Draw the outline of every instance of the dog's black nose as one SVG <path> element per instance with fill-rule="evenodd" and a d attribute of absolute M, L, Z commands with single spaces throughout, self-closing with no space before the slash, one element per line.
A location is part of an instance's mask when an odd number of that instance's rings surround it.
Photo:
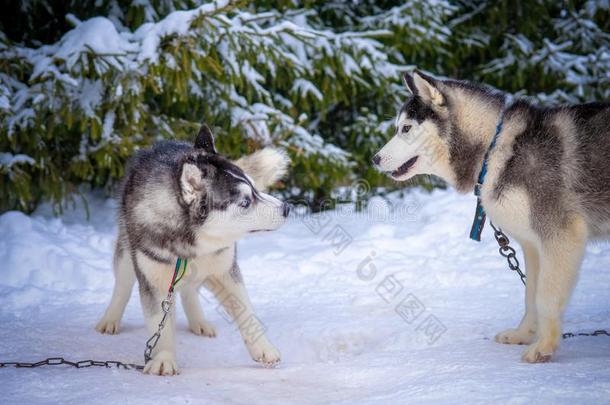
<path fill-rule="evenodd" d="M 290 205 L 287 203 L 283 203 L 282 212 L 283 216 L 286 217 L 289 215 L 290 209 Z"/>
<path fill-rule="evenodd" d="M 376 165 L 380 165 L 379 164 L 381 161 L 381 157 L 377 154 L 372 158 L 372 162 Z"/>

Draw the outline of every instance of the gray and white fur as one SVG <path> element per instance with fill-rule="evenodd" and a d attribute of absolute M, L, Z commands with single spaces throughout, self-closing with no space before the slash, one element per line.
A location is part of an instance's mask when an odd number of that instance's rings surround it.
<path fill-rule="evenodd" d="M 451 79 L 442 80 L 417 71 L 405 75 L 405 82 L 412 95 L 401 109 L 396 120 L 396 133 L 373 159 L 375 165 L 398 181 L 404 181 L 418 174 L 438 175 L 463 194 L 472 192 L 503 111 L 504 117 L 502 130 L 488 160 L 488 172 L 481 191 L 482 203 L 490 219 L 522 245 L 527 271 L 526 312 L 519 326 L 500 333 L 495 337 L 499 343 L 528 345 L 522 360 L 532 363 L 548 361 L 557 349 L 561 336 L 561 319 L 577 278 L 587 239 L 610 237 L 610 107 L 610 103 L 595 103 L 549 108 L 534 105 L 524 100 L 517 100 L 505 106 L 507 98 L 504 94 L 484 86 Z"/>
<path fill-rule="evenodd" d="M 119 232 L 114 257 L 115 285 L 111 302 L 96 328 L 101 333 L 113 334 L 118 333 L 120 321 L 134 284 L 138 279 L 141 302 L 148 329 L 152 335 L 162 317 L 161 302 L 166 296 L 177 258 L 188 258 L 187 272 L 177 286 L 191 331 L 196 334 L 212 337 L 216 335 L 214 327 L 204 319 L 198 295 L 199 288 L 204 285 L 210 289 L 239 326 L 244 342 L 253 359 L 266 365 L 272 365 L 280 361 L 280 353 L 267 339 L 250 303 L 236 259 L 236 241 L 250 233 L 277 229 L 284 223 L 288 214 L 288 205 L 262 191 L 275 182 L 286 172 L 289 161 L 286 155 L 278 150 L 267 148 L 233 162 L 217 154 L 211 132 L 204 124 L 193 145 L 183 142 L 165 141 L 137 153 L 129 164 L 121 191 L 118 222 Z M 178 370 L 175 351 L 175 305 L 173 305 L 167 324 L 149 362 L 145 366 L 145 373 L 164 375 L 176 374 Z"/>

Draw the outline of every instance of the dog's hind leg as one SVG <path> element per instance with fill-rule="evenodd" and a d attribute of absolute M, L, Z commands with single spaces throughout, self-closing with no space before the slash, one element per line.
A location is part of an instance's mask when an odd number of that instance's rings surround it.
<path fill-rule="evenodd" d="M 543 362 L 549 361 L 552 355 L 557 348 L 561 337 L 561 317 L 577 279 L 578 272 L 584 252 L 587 238 L 587 226 L 582 218 L 578 217 L 573 219 L 562 229 L 558 229 L 552 237 L 542 241 L 541 252 L 541 266 L 536 289 L 537 333 L 537 340 L 527 348 L 523 356 L 523 360 L 530 363 Z"/>
<path fill-rule="evenodd" d="M 136 277 L 132 259 L 128 251 L 124 245 L 120 236 L 116 244 L 115 253 L 113 263 L 115 282 L 111 301 L 102 318 L 95 327 L 97 331 L 104 334 L 115 334 L 119 333 L 119 325 L 126 306 L 130 298 L 133 287 Z"/>
<path fill-rule="evenodd" d="M 180 293 L 183 306 L 191 331 L 197 335 L 201 335 L 209 337 L 216 337 L 216 331 L 212 324 L 204 320 L 203 313 L 199 299 L 198 292 L 198 288 L 195 288 L 189 285 L 190 286 L 184 286 Z"/>
<path fill-rule="evenodd" d="M 533 242 L 525 242 L 520 244 L 524 251 L 524 255 L 527 274 L 526 285 L 525 304 L 526 310 L 519 326 L 515 329 L 509 329 L 500 333 L 495 336 L 495 340 L 499 343 L 508 344 L 531 344 L 535 338 L 537 316 L 536 305 L 536 289 L 540 266 L 538 248 Z"/>

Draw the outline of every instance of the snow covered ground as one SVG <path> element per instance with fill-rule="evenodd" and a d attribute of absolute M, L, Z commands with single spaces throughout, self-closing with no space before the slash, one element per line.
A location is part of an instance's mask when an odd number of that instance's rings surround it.
<path fill-rule="evenodd" d="M 393 199 L 391 211 L 383 200 L 375 199 L 366 213 L 356 214 L 343 210 L 303 218 L 295 217 L 278 232 L 253 236 L 239 243 L 240 264 L 253 302 L 268 331 L 268 336 L 282 352 L 282 365 L 276 369 L 265 369 L 251 361 L 234 325 L 226 322 L 206 293 L 202 297 L 207 318 L 217 326 L 218 338 L 212 339 L 192 335 L 180 310 L 178 322 L 178 359 L 182 374 L 165 378 L 143 375 L 135 371 L 95 368 L 79 370 L 61 366 L 35 369 L 0 369 L 1 403 L 311 403 L 532 402 L 565 403 L 610 402 L 610 337 L 582 337 L 564 341 L 552 363 L 532 365 L 519 362 L 524 347 L 496 344 L 492 336 L 505 328 L 517 326 L 523 311 L 523 288 L 516 275 L 506 270 L 488 228 L 480 245 L 467 239 L 475 197 L 458 195 L 450 191 L 422 192 L 414 190 L 401 199 Z M 99 335 L 93 328 L 110 298 L 113 277 L 110 267 L 115 227 L 113 201 L 92 197 L 90 222 L 80 208 L 55 219 L 46 206 L 30 217 L 13 211 L 0 216 L 0 360 L 34 361 L 55 355 L 73 359 L 109 359 L 141 363 L 144 342 L 148 338 L 135 291 L 126 313 L 121 334 L 114 336 Z M 590 244 L 579 283 L 566 316 L 565 330 L 581 332 L 610 327 L 610 243 Z"/>

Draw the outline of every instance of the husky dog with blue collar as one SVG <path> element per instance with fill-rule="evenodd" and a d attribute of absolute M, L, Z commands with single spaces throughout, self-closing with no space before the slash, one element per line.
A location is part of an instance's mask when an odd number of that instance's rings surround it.
<path fill-rule="evenodd" d="M 533 105 L 524 100 L 517 100 L 509 103 L 505 94 L 483 86 L 456 80 L 434 78 L 418 71 L 403 77 L 412 95 L 402 107 L 396 120 L 396 133 L 372 160 L 376 167 L 398 181 L 404 181 L 418 174 L 438 175 L 461 193 L 478 192 L 480 204 L 473 231 L 476 239 L 486 212 L 495 225 L 518 241 L 523 248 L 527 271 L 526 312 L 518 327 L 501 332 L 495 338 L 499 343 L 529 345 L 522 356 L 523 360 L 530 363 L 548 362 L 556 350 L 562 335 L 562 315 L 577 279 L 587 240 L 610 237 L 610 103 L 595 103 L 549 108 Z"/>
<path fill-rule="evenodd" d="M 233 162 L 217 154 L 211 131 L 204 124 L 193 144 L 171 141 L 160 142 L 151 148 L 138 152 L 131 161 L 123 183 L 119 208 L 119 233 L 114 256 L 115 284 L 111 302 L 96 328 L 100 333 L 115 334 L 137 278 L 145 320 L 152 335 L 165 315 L 161 305 L 168 293 L 178 258 L 188 261 L 184 275 L 176 285 L 176 291 L 180 294 L 191 331 L 196 334 L 211 337 L 216 335 L 214 327 L 204 319 L 197 290 L 203 285 L 212 291 L 238 326 L 249 353 L 255 361 L 271 366 L 280 361 L 280 353 L 265 336 L 264 327 L 254 313 L 236 259 L 236 241 L 253 232 L 275 230 L 285 222 L 289 210 L 288 205 L 262 191 L 277 181 L 286 171 L 289 161 L 284 153 L 274 149 L 266 148 Z M 166 324 L 143 372 L 160 375 L 172 375 L 178 372 L 175 351 L 175 305 L 172 304 Z"/>

